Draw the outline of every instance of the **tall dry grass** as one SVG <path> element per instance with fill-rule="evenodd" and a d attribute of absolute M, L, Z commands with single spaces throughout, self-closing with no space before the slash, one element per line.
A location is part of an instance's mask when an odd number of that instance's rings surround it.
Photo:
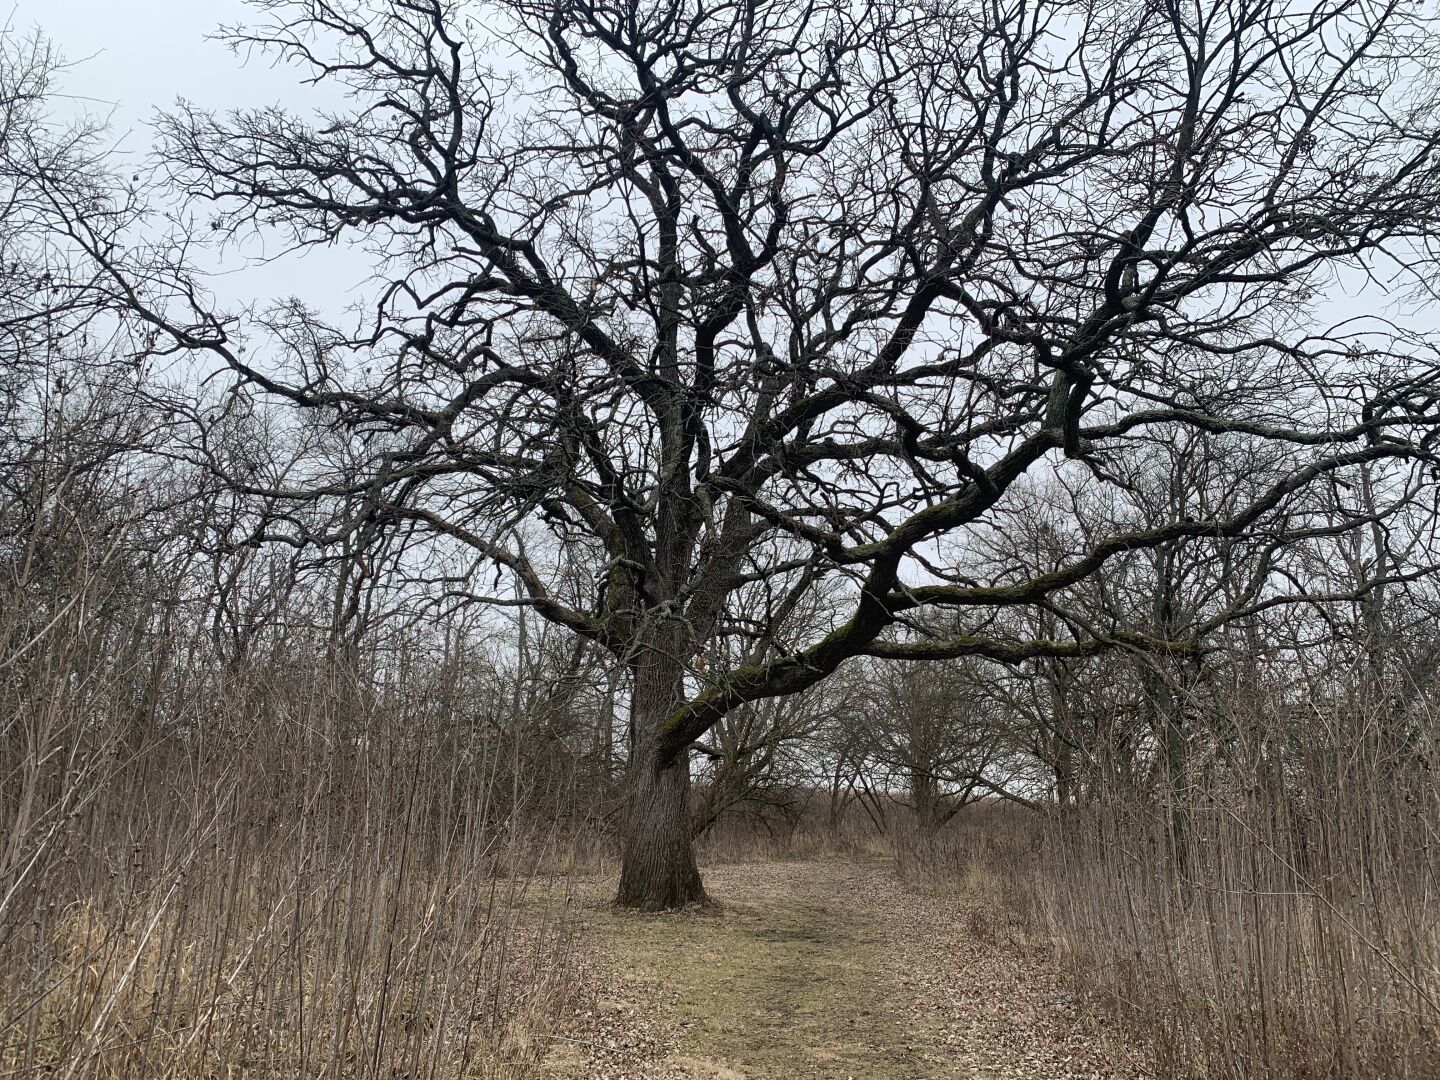
<path fill-rule="evenodd" d="M 1440 787 L 1432 772 L 1440 726 L 1435 709 L 1421 700 L 1399 710 L 1359 696 L 1298 709 L 1248 702 L 1220 712 L 1180 790 L 1162 792 L 1162 803 L 1117 793 L 1069 822 L 1053 839 L 1049 885 L 1040 890 L 1053 931 L 1076 978 L 1149 1039 L 1162 1077 L 1416 1079 L 1440 1077 Z M 1182 807 L 1180 833 L 1170 825 L 1173 802 Z"/>
<path fill-rule="evenodd" d="M 90 550 L 58 569 L 24 547 L 11 552 L 0 607 L 0 1076 L 164 1078 L 283 1077 L 524 1077 L 543 1055 L 545 1027 L 566 993 L 568 950 L 564 887 L 531 874 L 547 839 L 529 824 L 507 734 L 463 688 L 441 683 L 413 645 L 341 663 L 302 632 L 281 632 L 242 662 L 220 663 L 181 609 L 166 608 L 160 583 L 127 577 L 103 551 Z"/>
<path fill-rule="evenodd" d="M 991 803 L 968 808 L 936 837 L 924 839 L 900 825 L 892 839 L 900 872 L 920 887 L 951 889 L 992 912 L 979 931 L 1050 948 L 1088 1002 L 1109 1014 L 1144 1048 L 1158 1080 L 1432 1080 L 1440 1075 L 1440 786 L 1433 775 L 1440 713 L 1423 699 L 1382 708 L 1377 695 L 1359 694 L 1298 709 L 1250 695 L 1210 710 L 1205 729 L 1193 732 L 1191 764 L 1177 790 L 1153 776 L 1142 788 L 1104 791 L 1064 816 Z"/>

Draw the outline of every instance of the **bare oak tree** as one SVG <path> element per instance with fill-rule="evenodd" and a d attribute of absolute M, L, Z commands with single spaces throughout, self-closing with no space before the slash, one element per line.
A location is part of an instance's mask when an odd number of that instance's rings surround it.
<path fill-rule="evenodd" d="M 178 347 L 222 359 L 243 388 L 348 436 L 359 468 L 337 477 L 318 461 L 269 484 L 232 476 L 240 491 L 334 509 L 328 525 L 300 530 L 282 515 L 267 535 L 307 544 L 380 529 L 406 550 L 448 551 L 447 597 L 525 606 L 612 652 L 630 671 L 632 732 L 619 903 L 655 910 L 702 898 L 687 812 L 691 746 L 733 708 L 808 688 L 857 655 L 906 658 L 1085 656 L 1116 646 L 1183 651 L 1188 644 L 1074 622 L 1063 639 L 1017 636 L 1003 611 L 1042 607 L 1128 551 L 1308 526 L 1315 481 L 1377 462 L 1425 457 L 1439 413 L 1436 371 L 1420 344 L 1387 323 L 1329 325 L 1312 301 L 1339 273 L 1401 272 L 1422 283 L 1440 215 L 1439 40 L 1412 4 L 1374 0 L 1004 0 L 980 5 L 822 0 L 261 0 L 259 25 L 228 31 L 231 41 L 343 89 L 347 108 L 318 117 L 272 108 L 218 115 L 186 104 L 162 122 L 168 168 L 221 240 L 255 229 L 302 247 L 356 241 L 379 267 L 373 302 L 354 327 L 339 327 L 297 299 L 246 322 L 214 309 L 176 257 L 126 261 L 103 250 L 119 294 Z M 1091 537 L 1043 575 L 970 558 L 974 538 L 1005 528 L 1023 478 L 1043 473 L 1123 485 L 1116 462 L 1178 428 L 1264 443 L 1276 477 L 1235 506 L 1178 505 L 1166 520 Z M 697 663 L 717 637 L 778 625 L 817 588 L 845 597 L 845 611 L 808 640 L 775 633 L 764 651 L 722 671 Z"/>

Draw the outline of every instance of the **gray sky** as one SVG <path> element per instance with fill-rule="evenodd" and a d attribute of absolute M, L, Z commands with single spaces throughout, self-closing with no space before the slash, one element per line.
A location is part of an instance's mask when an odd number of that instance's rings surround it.
<path fill-rule="evenodd" d="M 143 155 L 149 148 L 148 122 L 156 109 L 169 107 L 181 97 L 218 110 L 281 103 L 303 110 L 337 100 L 323 88 L 301 86 L 295 69 L 269 67 L 262 60 L 245 67 L 222 43 L 205 39 L 221 24 L 252 21 L 256 13 L 240 0 L 16 0 L 11 25 L 22 31 L 39 25 L 75 66 L 63 78 L 64 89 L 93 112 L 109 116 L 121 153 Z M 365 257 L 351 248 L 308 253 L 304 259 L 246 267 L 228 258 L 226 275 L 211 282 L 220 296 L 231 302 L 293 293 L 333 313 L 355 300 L 354 285 L 365 275 Z M 1334 320 L 1361 314 L 1384 313 L 1433 330 L 1438 319 L 1393 295 L 1380 295 L 1355 274 L 1335 283 L 1317 305 L 1321 319 Z"/>
<path fill-rule="evenodd" d="M 282 103 L 304 111 L 326 101 L 325 91 L 300 85 L 296 69 L 271 67 L 261 59 L 244 67 L 223 43 L 207 39 L 221 23 L 252 21 L 256 13 L 239 0 L 17 0 L 9 21 L 19 33 L 38 27 L 55 43 L 72 67 L 62 75 L 60 88 L 77 109 L 109 118 L 118 153 L 142 158 L 150 149 L 149 123 L 157 109 L 170 108 L 180 97 L 217 110 Z M 333 313 L 354 300 L 353 287 L 366 273 L 362 254 L 344 247 L 262 265 L 243 265 L 243 259 L 226 258 L 227 273 L 210 279 L 214 289 L 227 303 L 294 294 Z"/>
<path fill-rule="evenodd" d="M 167 107 L 183 96 L 200 103 L 229 107 L 297 100 L 298 83 L 293 72 L 257 64 L 242 70 L 238 61 L 221 42 L 204 40 L 223 22 L 245 21 L 255 14 L 237 0 L 18 0 L 11 22 L 21 31 L 37 25 L 55 42 L 74 67 L 64 77 L 65 88 L 103 114 L 115 105 L 114 124 L 117 133 L 132 132 L 125 145 L 144 149 L 144 123 L 156 107 Z"/>

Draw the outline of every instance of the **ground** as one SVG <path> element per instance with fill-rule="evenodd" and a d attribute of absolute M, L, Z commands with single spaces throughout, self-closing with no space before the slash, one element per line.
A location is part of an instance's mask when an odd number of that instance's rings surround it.
<path fill-rule="evenodd" d="M 556 1035 L 545 1063 L 547 1075 L 568 1080 L 702 1078 L 762 1078 L 846 1080 L 1057 1080 L 1142 1076 L 1122 1043 L 1089 1011 L 1079 1009 L 1045 948 L 1014 937 L 1003 914 L 974 899 L 927 894 L 900 884 L 889 861 L 830 859 L 713 867 L 706 876 L 712 907 L 659 916 L 616 911 L 597 881 L 581 889 L 577 952 L 585 988 L 580 1013 Z"/>

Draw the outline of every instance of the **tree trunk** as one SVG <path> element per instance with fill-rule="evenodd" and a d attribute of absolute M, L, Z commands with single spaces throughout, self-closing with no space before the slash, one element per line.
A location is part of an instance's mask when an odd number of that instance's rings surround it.
<path fill-rule="evenodd" d="M 1065 683 L 1066 673 L 1058 661 L 1047 666 L 1046 675 L 1051 707 L 1051 758 L 1055 779 L 1056 803 L 1062 817 L 1068 813 L 1074 801 L 1074 760 L 1072 744 L 1073 730 L 1070 713 L 1069 688 Z"/>
<path fill-rule="evenodd" d="M 1074 802 L 1072 781 L 1073 769 L 1073 757 L 1069 741 L 1063 737 L 1056 740 L 1055 759 L 1056 801 L 1062 815 L 1068 814 Z"/>
<path fill-rule="evenodd" d="M 935 838 L 943 822 L 938 783 L 932 775 L 918 771 L 912 771 L 910 779 L 911 796 L 920 838 L 927 842 Z"/>
<path fill-rule="evenodd" d="M 678 908 L 706 899 L 695 857 L 689 807 L 690 781 L 688 752 L 667 761 L 658 746 L 657 728 L 683 700 L 684 673 L 679 628 L 661 629 L 647 641 L 635 665 L 631 717 L 635 738 L 631 753 L 626 806 L 623 821 L 621 878 L 616 902 L 619 906 L 654 911 Z"/>
<path fill-rule="evenodd" d="M 689 793 L 690 783 L 688 757 L 666 764 L 652 747 L 641 742 L 632 771 L 623 828 L 621 876 L 617 901 L 620 906 L 650 911 L 673 909 L 706 899 L 695 857 L 689 815 Z"/>
<path fill-rule="evenodd" d="M 1164 793 L 1169 805 L 1169 839 L 1176 867 L 1181 874 L 1188 873 L 1189 814 L 1188 808 L 1189 766 L 1189 743 L 1181 703 L 1169 681 L 1162 675 L 1152 674 L 1149 694 L 1153 725 L 1160 735 L 1163 753 Z"/>

